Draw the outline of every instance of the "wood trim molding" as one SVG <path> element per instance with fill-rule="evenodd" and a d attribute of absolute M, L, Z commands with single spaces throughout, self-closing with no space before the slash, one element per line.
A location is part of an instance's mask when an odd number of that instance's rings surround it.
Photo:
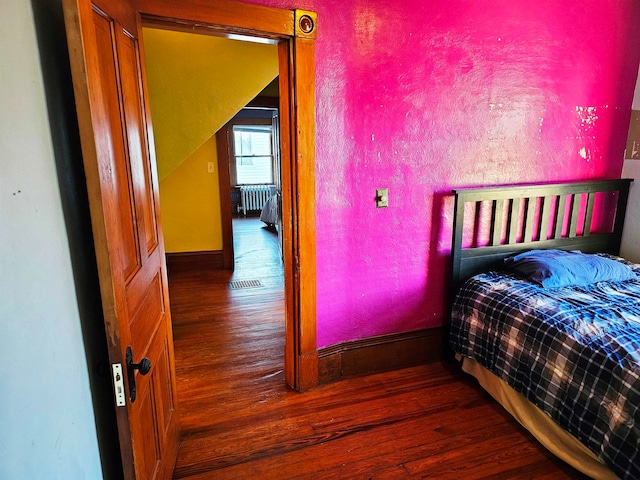
<path fill-rule="evenodd" d="M 206 270 L 217 269 L 224 269 L 223 255 L 223 251 L 217 250 L 210 251 L 182 252 L 166 253 L 166 260 L 168 272 L 173 273 L 181 271 Z"/>
<path fill-rule="evenodd" d="M 294 310 L 298 312 L 296 330 L 298 332 L 297 353 L 299 360 L 296 385 L 302 391 L 312 388 L 318 384 L 316 325 L 316 217 L 315 190 L 315 43 L 313 39 L 297 37 L 293 41 L 294 62 L 293 77 L 290 87 L 291 103 L 295 108 L 292 117 L 291 128 L 293 152 L 291 159 L 293 179 L 292 191 L 293 211 L 294 267 L 297 271 L 298 289 L 295 298 L 298 304 Z M 283 165 L 286 159 L 282 156 Z"/>
<path fill-rule="evenodd" d="M 438 361 L 445 358 L 446 344 L 446 327 L 441 327 L 432 328 L 368 338 L 342 343 L 318 350 L 318 370 L 319 384 L 324 384 L 350 377 L 398 369 Z"/>
<path fill-rule="evenodd" d="M 179 2 L 172 0 L 135 0 L 136 8 L 144 16 L 145 25 L 178 30 L 201 33 L 226 34 L 234 34 L 275 38 L 292 37 L 294 33 L 294 11 L 252 4 L 248 4 L 233 0 L 216 0 L 214 5 L 208 0 L 183 0 Z"/>
<path fill-rule="evenodd" d="M 293 263 L 295 259 L 293 241 L 293 235 L 288 233 L 293 231 L 294 220 L 292 192 L 293 188 L 291 167 L 292 163 L 292 146 L 295 142 L 291 124 L 294 113 L 293 101 L 290 92 L 290 79 L 293 66 L 291 41 L 279 43 L 278 48 L 279 74 L 278 79 L 279 83 L 280 103 L 279 114 L 280 120 L 281 190 L 282 196 L 281 215 L 283 236 L 282 241 L 285 293 L 284 297 L 286 325 L 285 332 L 285 379 L 287 384 L 292 386 L 297 384 L 298 344 L 298 337 L 299 321 L 289 321 L 300 317 L 295 308 L 296 303 L 295 298 L 297 294 L 295 282 L 289 280 L 294 278 L 295 271 Z M 296 365 L 296 368 L 287 368 L 287 365 Z"/>
<path fill-rule="evenodd" d="M 229 160 L 231 154 L 230 149 L 230 125 L 226 123 L 216 134 L 216 141 L 218 169 L 218 181 L 220 196 L 221 226 L 223 245 L 222 251 L 223 259 L 223 268 L 231 270 L 234 268 L 234 254 L 233 235 L 232 214 L 231 191 L 231 184 Z"/>

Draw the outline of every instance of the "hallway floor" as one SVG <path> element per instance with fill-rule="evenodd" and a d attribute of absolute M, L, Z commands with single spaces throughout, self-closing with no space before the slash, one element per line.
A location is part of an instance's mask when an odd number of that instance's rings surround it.
<path fill-rule="evenodd" d="M 268 227 L 257 218 L 249 217 L 247 218 L 233 218 L 235 266 L 233 280 L 259 279 L 266 286 L 283 288 L 283 265 L 280 254 L 277 231 L 273 227 Z"/>

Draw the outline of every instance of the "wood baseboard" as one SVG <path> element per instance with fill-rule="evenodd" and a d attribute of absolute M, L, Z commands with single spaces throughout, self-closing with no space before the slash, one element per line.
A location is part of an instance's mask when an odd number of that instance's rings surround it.
<path fill-rule="evenodd" d="M 404 368 L 416 365 L 428 363 L 444 359 L 446 348 L 446 330 L 443 326 L 434 328 L 380 336 L 353 341 L 327 347 L 319 350 L 318 355 L 319 384 L 324 384 L 339 380 L 343 378 Z"/>
<path fill-rule="evenodd" d="M 166 253 L 167 268 L 169 273 L 175 273 L 184 271 L 220 269 L 224 268 L 223 250 L 213 250 L 211 251 L 181 252 L 171 253 Z"/>

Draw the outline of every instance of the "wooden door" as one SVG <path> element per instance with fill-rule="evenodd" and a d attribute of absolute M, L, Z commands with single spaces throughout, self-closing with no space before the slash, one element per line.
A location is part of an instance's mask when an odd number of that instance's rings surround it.
<path fill-rule="evenodd" d="M 177 424 L 173 349 L 163 239 L 158 217 L 158 188 L 142 57 L 140 19 L 127 0 L 64 0 L 65 18 L 95 243 L 110 360 L 113 368 L 121 367 L 122 373 L 113 375 L 123 379 L 125 389 L 118 395 L 118 383 L 114 388 L 121 451 L 125 476 L 130 479 L 170 479 L 177 453 L 179 431 Z M 128 364 L 140 364 L 146 357 L 150 362 L 150 370 L 127 368 L 127 349 L 134 355 Z"/>

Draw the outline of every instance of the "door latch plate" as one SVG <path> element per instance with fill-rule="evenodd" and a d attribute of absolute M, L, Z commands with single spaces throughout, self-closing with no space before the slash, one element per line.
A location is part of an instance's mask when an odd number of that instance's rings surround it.
<path fill-rule="evenodd" d="M 116 402 L 116 406 L 126 406 L 126 399 L 125 392 L 124 381 L 122 373 L 122 366 L 119 362 L 115 364 L 112 364 L 112 368 L 114 384 L 114 389 Z"/>

